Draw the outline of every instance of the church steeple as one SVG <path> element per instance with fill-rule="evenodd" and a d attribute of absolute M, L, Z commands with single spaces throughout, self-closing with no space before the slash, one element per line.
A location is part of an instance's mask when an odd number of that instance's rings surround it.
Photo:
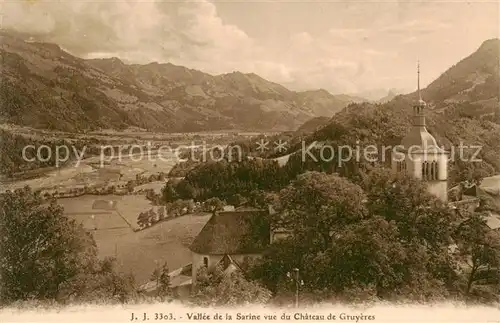
<path fill-rule="evenodd" d="M 417 84 L 418 100 L 417 104 L 415 104 L 413 108 L 414 112 L 413 125 L 419 127 L 425 127 L 426 123 L 425 122 L 425 117 L 424 112 L 426 105 L 421 96 L 420 85 L 420 64 L 418 60 L 417 67 Z"/>
<path fill-rule="evenodd" d="M 417 62 L 417 82 L 419 98 L 419 102 L 421 100 L 420 85 L 420 64 L 418 60 Z"/>
<path fill-rule="evenodd" d="M 420 86 L 420 65 L 418 62 L 417 69 L 417 86 L 418 100 L 413 106 L 413 120 L 412 125 L 405 137 L 402 139 L 400 147 L 393 152 L 391 165 L 394 173 L 404 173 L 412 176 L 425 182 L 429 192 L 445 202 L 447 201 L 448 157 L 446 151 L 439 147 L 434 137 L 426 129 L 424 112 L 426 107 L 425 101 L 423 101 Z M 402 154 L 405 158 L 400 158 Z"/>

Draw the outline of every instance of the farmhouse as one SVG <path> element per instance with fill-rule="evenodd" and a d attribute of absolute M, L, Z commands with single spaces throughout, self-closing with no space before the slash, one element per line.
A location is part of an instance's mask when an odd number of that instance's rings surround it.
<path fill-rule="evenodd" d="M 192 262 L 169 273 L 170 279 L 170 286 L 175 296 L 182 298 L 188 295 L 196 282 L 196 278 L 200 268 L 204 266 L 210 268 L 221 266 L 225 273 L 229 273 L 241 270 L 252 260 L 261 257 L 263 251 L 276 239 L 282 237 L 284 233 L 278 230 L 275 235 L 270 227 L 268 215 L 273 209 L 264 210 L 253 208 L 226 208 L 225 210 L 212 215 L 191 244 L 190 248 L 192 256 Z M 154 295 L 158 286 L 155 281 L 151 281 L 141 286 L 143 293 Z"/>
<path fill-rule="evenodd" d="M 221 264 L 224 270 L 232 270 L 241 269 L 241 266 L 248 261 L 260 257 L 262 253 L 270 244 L 270 227 L 267 215 L 269 210 L 250 209 L 225 212 L 220 212 L 212 216 L 195 239 L 190 247 L 192 254 L 192 275 L 193 283 L 196 283 L 197 270 L 203 266 L 211 268 Z"/>

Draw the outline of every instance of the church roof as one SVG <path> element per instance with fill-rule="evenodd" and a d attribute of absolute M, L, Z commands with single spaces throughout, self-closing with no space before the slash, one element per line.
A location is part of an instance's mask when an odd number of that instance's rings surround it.
<path fill-rule="evenodd" d="M 190 250 L 198 254 L 217 255 L 245 254 L 260 253 L 269 245 L 270 239 L 270 230 L 267 215 L 267 211 L 256 210 L 250 211 L 243 211 L 223 212 L 213 215 L 203 228 L 190 246 Z"/>
<path fill-rule="evenodd" d="M 411 147 L 413 152 L 423 151 L 432 152 L 444 152 L 444 150 L 438 146 L 436 139 L 429 133 L 425 127 L 419 127 L 413 126 L 410 131 L 403 139 L 401 144 L 407 152 Z"/>

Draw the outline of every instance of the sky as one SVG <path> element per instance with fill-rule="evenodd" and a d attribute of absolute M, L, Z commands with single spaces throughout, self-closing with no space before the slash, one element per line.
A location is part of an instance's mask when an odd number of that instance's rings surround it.
<path fill-rule="evenodd" d="M 333 93 L 371 93 L 375 91 L 393 89 L 409 92 L 415 89 L 417 59 L 421 66 L 421 83 L 425 86 L 454 64 L 474 52 L 484 40 L 500 37 L 500 1 L 390 1 L 355 0 L 347 1 L 281 1 L 232 1 L 202 0 L 190 1 L 140 0 L 67 0 L 0 0 L 3 27 L 36 35 L 36 39 L 56 43 L 72 54 L 86 58 L 117 57 L 129 63 L 169 62 L 213 74 L 219 74 L 237 71 L 256 74 L 294 90 L 325 89 Z"/>

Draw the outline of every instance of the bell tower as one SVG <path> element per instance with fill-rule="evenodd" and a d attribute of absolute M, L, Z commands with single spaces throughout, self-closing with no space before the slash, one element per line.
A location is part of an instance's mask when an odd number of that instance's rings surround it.
<path fill-rule="evenodd" d="M 446 203 L 448 199 L 448 183 L 448 173 L 447 169 L 448 159 L 448 153 L 439 147 L 435 139 L 427 130 L 426 125 L 425 112 L 427 105 L 421 96 L 420 85 L 420 64 L 417 65 L 417 84 L 418 100 L 413 107 L 412 125 L 408 133 L 403 139 L 400 145 L 393 150 L 392 157 L 392 168 L 394 172 L 402 173 L 406 173 L 427 183 L 428 191 Z"/>

